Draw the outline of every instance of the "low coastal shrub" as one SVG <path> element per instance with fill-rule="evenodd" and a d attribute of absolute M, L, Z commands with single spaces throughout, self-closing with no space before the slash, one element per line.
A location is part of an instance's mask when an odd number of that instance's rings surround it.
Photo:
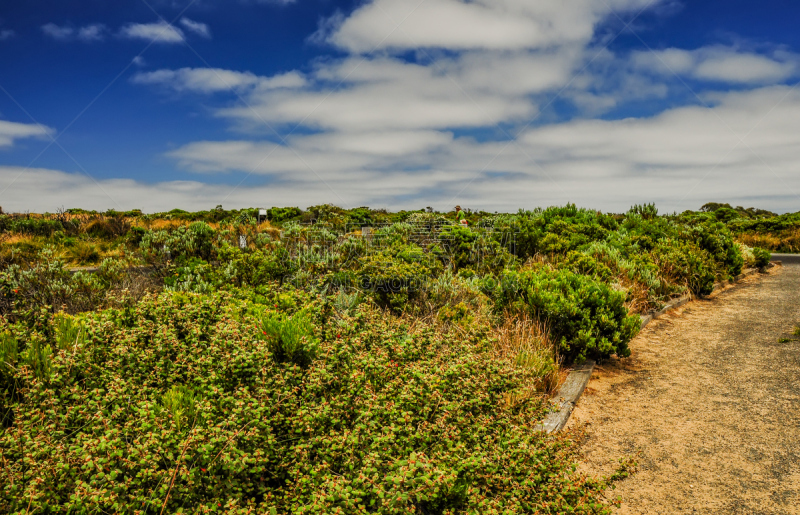
<path fill-rule="evenodd" d="M 626 294 L 621 291 L 615 291 L 605 283 L 596 281 L 589 277 L 567 270 L 556 270 L 546 267 L 539 267 L 534 269 L 506 273 L 502 277 L 494 293 L 498 308 L 528 314 L 546 325 L 551 338 L 561 356 L 568 360 L 590 358 L 606 358 L 614 354 L 624 358 L 631 354 L 627 344 L 639 332 L 640 320 L 637 315 L 630 315 L 624 305 Z"/>
<path fill-rule="evenodd" d="M 521 394 L 531 385 L 533 362 L 522 356 L 519 367 L 495 358 L 485 327 L 474 324 L 445 331 L 435 326 L 396 318 L 364 303 L 331 324 L 323 297 L 310 302 L 301 318 L 287 318 L 271 306 L 238 301 L 224 293 L 205 295 L 167 293 L 146 298 L 134 307 L 106 310 L 83 316 L 87 334 L 74 345 L 50 350 L 47 373 L 27 363 L 1 369 L 16 390 L 2 390 L 2 402 L 12 421 L 0 435 L 0 511 L 8 513 L 177 513 L 534 513 L 610 514 L 604 494 L 612 479 L 590 478 L 575 471 L 572 446 L 566 437 L 553 437 L 532 430 L 546 409 L 541 397 Z M 318 338 L 319 350 L 302 366 L 276 353 L 276 335 L 286 357 L 290 334 Z M 20 347 L 14 352 L 7 336 L 0 337 L 4 354 L 29 354 L 35 338 L 48 345 L 46 335 L 25 334 L 6 324 L 0 334 L 15 332 Z"/>

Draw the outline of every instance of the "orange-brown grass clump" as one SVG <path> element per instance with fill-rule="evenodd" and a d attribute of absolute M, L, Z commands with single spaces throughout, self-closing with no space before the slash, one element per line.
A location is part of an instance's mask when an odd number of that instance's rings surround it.
<path fill-rule="evenodd" d="M 539 393 L 549 394 L 555 391 L 561 383 L 557 356 L 554 348 L 550 341 L 544 324 L 524 314 L 505 313 L 502 318 L 503 322 L 496 330 L 496 339 L 493 346 L 493 352 L 497 358 L 518 367 L 530 370 L 538 378 L 528 391 L 523 393 L 529 395 Z M 507 401 L 516 401 L 519 399 L 507 399 Z"/>
<path fill-rule="evenodd" d="M 795 253 L 800 251 L 800 228 L 796 228 L 774 233 L 767 233 L 763 234 L 753 233 L 746 233 L 740 234 L 737 238 L 738 241 L 751 247 L 760 247 L 771 251 Z"/>

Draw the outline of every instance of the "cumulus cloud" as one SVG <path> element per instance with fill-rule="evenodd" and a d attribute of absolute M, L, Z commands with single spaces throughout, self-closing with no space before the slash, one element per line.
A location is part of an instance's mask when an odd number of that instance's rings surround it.
<path fill-rule="evenodd" d="M 162 210 L 175 207 L 204 208 L 221 203 L 236 205 L 308 205 L 320 202 L 401 208 L 457 202 L 481 209 L 503 210 L 571 202 L 617 212 L 643 201 L 656 201 L 663 210 L 696 208 L 710 199 L 796 211 L 800 180 L 794 169 L 800 154 L 800 93 L 785 87 L 762 87 L 792 76 L 795 56 L 778 52 L 764 55 L 717 47 L 619 55 L 592 46 L 598 24 L 613 11 L 637 12 L 651 4 L 648 0 L 426 0 L 372 0 L 347 17 L 330 19 L 317 36 L 350 53 L 346 58 L 316 61 L 309 71 L 263 76 L 246 71 L 204 68 L 165 69 L 136 74 L 131 81 L 184 93 L 236 93 L 247 105 L 223 95 L 215 114 L 246 134 L 229 141 L 193 141 L 168 153 L 182 169 L 201 174 L 230 174 L 232 184 L 249 173 L 264 185 L 237 189 L 191 181 L 148 185 L 131 181 L 103 181 L 103 186 L 112 196 L 139 201 L 123 207 Z M 676 81 L 665 78 L 673 72 L 700 80 L 731 82 L 753 89 L 706 96 L 712 107 L 676 107 L 648 117 L 601 121 L 590 117 L 636 100 L 667 99 Z M 76 201 L 84 198 L 109 203 L 83 178 L 57 171 L 39 171 L 53 176 Z M 579 110 L 574 120 L 538 118 L 554 99 L 571 101 Z M 285 141 L 264 141 L 256 137 L 265 122 L 284 130 Z"/>
<path fill-rule="evenodd" d="M 184 33 L 178 28 L 165 22 L 161 21 L 159 22 L 146 24 L 136 23 L 132 23 L 127 25 L 120 30 L 120 35 L 125 38 L 132 39 L 138 39 L 160 43 L 179 43 L 184 41 Z"/>
<path fill-rule="evenodd" d="M 5 148 L 10 147 L 14 144 L 15 140 L 20 139 L 34 137 L 42 137 L 50 135 L 53 131 L 49 128 L 45 126 L 37 124 L 25 124 L 0 120 L 0 148 Z"/>
<path fill-rule="evenodd" d="M 586 43 L 593 37 L 596 23 L 612 12 L 635 11 L 659 3 L 646 0 L 523 0 L 375 0 L 364 5 L 346 18 L 340 17 L 323 24 L 322 33 L 317 35 L 317 39 L 325 40 L 351 52 L 364 53 L 379 49 L 392 49 L 401 50 L 423 48 L 515 50 L 545 48 L 573 43 Z"/>
<path fill-rule="evenodd" d="M 194 21 L 185 17 L 180 20 L 181 25 L 186 29 L 205 38 L 211 38 L 211 33 L 208 25 L 203 23 Z"/>
<path fill-rule="evenodd" d="M 693 208 L 711 200 L 766 207 L 776 211 L 796 211 L 800 202 L 800 174 L 795 173 L 800 151 L 800 93 L 783 85 L 720 95 L 714 107 L 679 107 L 648 118 L 615 120 L 577 120 L 526 130 L 513 145 L 502 141 L 479 141 L 438 131 L 300 135 L 290 138 L 291 147 L 263 141 L 208 141 L 189 144 L 170 153 L 183 166 L 201 173 L 239 173 L 229 184 L 177 181 L 150 184 L 128 180 L 101 180 L 98 185 L 83 175 L 54 170 L 27 170 L 0 166 L 0 204 L 7 210 L 51 211 L 58 206 L 104 209 L 116 207 L 161 211 L 174 208 L 205 209 L 218 204 L 232 206 L 311 205 L 328 201 L 346 206 L 368 205 L 391 208 L 433 206 L 444 209 L 456 203 L 488 211 L 572 203 L 619 213 L 635 203 L 655 201 L 663 212 Z M 242 172 L 252 172 L 256 180 L 236 189 Z"/>
<path fill-rule="evenodd" d="M 696 208 L 710 198 L 750 205 L 765 205 L 778 210 L 796 210 L 800 199 L 800 176 L 795 172 L 800 153 L 800 92 L 784 87 L 769 87 L 721 95 L 714 107 L 680 107 L 649 118 L 614 120 L 581 120 L 549 125 L 523 132 L 516 142 L 494 141 L 481 142 L 436 131 L 375 134 L 341 133 L 291 137 L 287 146 L 261 141 L 194 142 L 171 153 L 181 166 L 199 172 L 250 172 L 299 187 L 300 192 L 286 197 L 300 200 L 307 187 L 324 192 L 325 182 L 354 205 L 366 204 L 408 207 L 405 197 L 429 203 L 452 197 L 473 207 L 496 210 L 571 202 L 618 212 L 641 200 L 655 201 L 665 210 Z M 336 199 L 328 191 L 328 202 Z"/>
<path fill-rule="evenodd" d="M 566 83 L 581 55 L 570 48 L 552 52 L 474 52 L 421 64 L 387 56 L 364 59 L 355 57 L 327 64 L 316 69 L 309 85 L 287 89 L 256 90 L 248 98 L 248 106 L 220 109 L 219 115 L 239 122 L 262 123 L 299 123 L 319 129 L 355 132 L 390 130 L 472 128 L 528 119 L 537 114 L 537 107 L 530 97 Z"/>
<path fill-rule="evenodd" d="M 730 47 L 712 46 L 693 50 L 687 50 L 672 48 L 651 52 L 635 52 L 631 58 L 638 67 L 663 75 L 679 74 L 706 81 L 748 84 L 760 84 L 781 82 L 799 74 L 800 56 L 786 52 L 776 52 L 772 55 L 765 55 L 749 52 L 742 52 Z"/>
<path fill-rule="evenodd" d="M 203 68 L 183 68 L 176 70 L 169 70 L 165 69 L 136 74 L 131 80 L 136 84 L 157 85 L 164 86 L 179 92 L 211 93 L 240 90 L 248 88 L 257 88 L 261 91 L 282 88 L 297 88 L 305 85 L 305 79 L 297 71 L 271 77 L 261 77 L 249 72 L 237 72 L 223 69 Z"/>

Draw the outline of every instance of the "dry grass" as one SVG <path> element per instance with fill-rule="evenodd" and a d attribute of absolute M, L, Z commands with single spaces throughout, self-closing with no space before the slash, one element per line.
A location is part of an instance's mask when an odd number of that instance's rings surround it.
<path fill-rule="evenodd" d="M 560 382 L 558 359 L 553 346 L 549 340 L 547 331 L 543 324 L 524 315 L 506 313 L 503 317 L 503 323 L 496 330 L 496 339 L 493 350 L 496 357 L 514 366 L 528 370 L 537 378 L 533 387 L 533 392 L 549 394 L 556 390 Z"/>
<path fill-rule="evenodd" d="M 776 248 L 781 244 L 781 239 L 770 234 L 742 234 L 737 238 L 739 242 L 751 247 L 758 247 L 770 249 L 771 248 Z"/>
<path fill-rule="evenodd" d="M 29 235 L 22 234 L 18 234 L 4 233 L 0 242 L 5 245 L 17 244 L 21 243 L 34 244 L 36 243 L 38 237 Z"/>
<path fill-rule="evenodd" d="M 778 234 L 771 233 L 763 234 L 758 234 L 748 233 L 739 235 L 736 239 L 740 242 L 751 247 L 759 247 L 774 251 L 781 250 L 791 252 L 800 252 L 800 228 L 784 231 Z"/>
<path fill-rule="evenodd" d="M 101 260 L 102 256 L 99 248 L 94 243 L 83 241 L 79 241 L 67 251 L 67 258 L 73 263 L 79 265 L 87 265 L 96 264 Z"/>
<path fill-rule="evenodd" d="M 171 220 L 157 219 L 155 220 L 144 220 L 143 224 L 146 229 L 154 230 L 158 230 L 173 229 L 183 226 L 187 226 L 190 224 L 187 222 L 176 220 Z"/>

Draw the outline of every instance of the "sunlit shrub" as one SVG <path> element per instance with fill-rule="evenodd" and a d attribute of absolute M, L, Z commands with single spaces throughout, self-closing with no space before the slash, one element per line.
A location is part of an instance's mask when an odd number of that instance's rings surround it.
<path fill-rule="evenodd" d="M 627 344 L 638 332 L 640 324 L 639 316 L 630 316 L 624 305 L 626 293 L 612 290 L 609 286 L 568 270 L 555 270 L 540 266 L 536 269 L 506 273 L 495 293 L 498 309 L 510 309 L 519 313 L 528 314 L 547 325 L 551 340 L 565 359 L 604 358 L 614 354 L 624 358 L 631 354 Z"/>

